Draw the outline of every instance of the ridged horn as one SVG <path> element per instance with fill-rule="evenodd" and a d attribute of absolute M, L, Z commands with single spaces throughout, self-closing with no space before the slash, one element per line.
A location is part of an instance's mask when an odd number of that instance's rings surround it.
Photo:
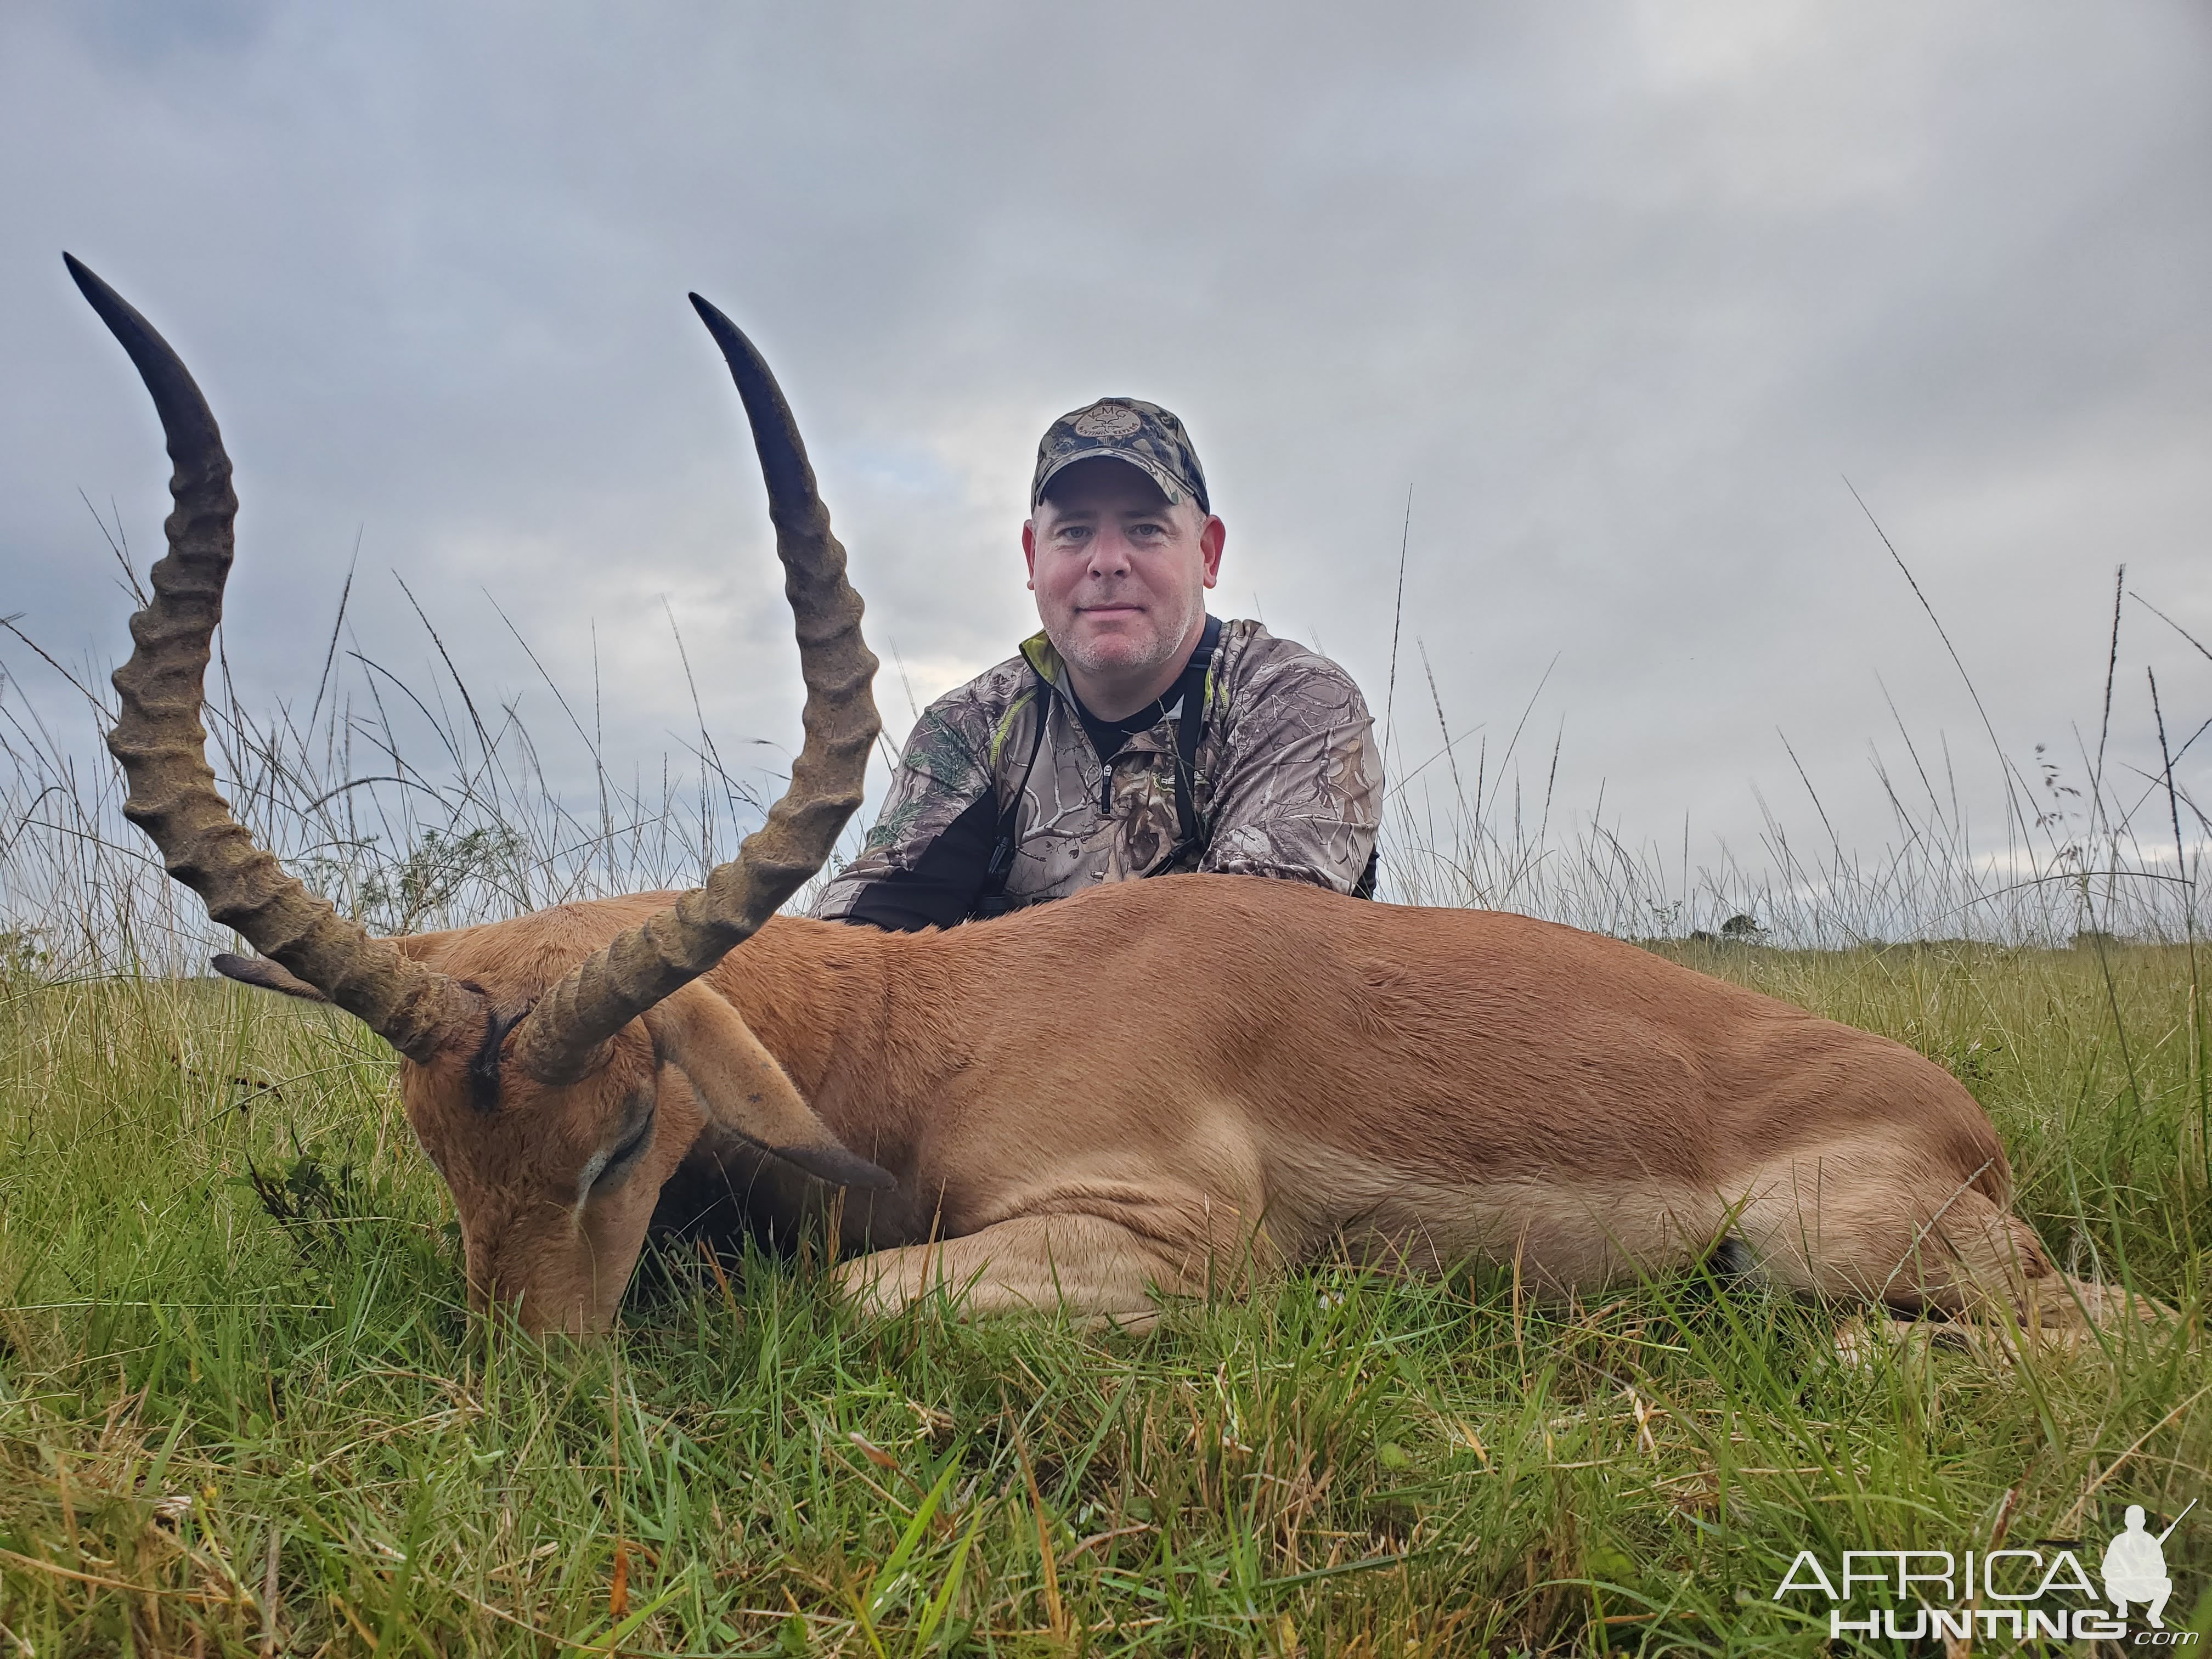
<path fill-rule="evenodd" d="M 424 1062 L 465 1032 L 473 1039 L 482 1022 L 476 999 L 450 979 L 407 960 L 392 941 L 371 937 L 296 880 L 234 819 L 208 765 L 201 715 L 204 677 L 233 553 L 236 502 L 230 463 L 209 405 L 177 355 L 138 313 L 77 259 L 64 254 L 71 277 L 137 367 L 157 410 L 174 469 L 170 488 L 176 507 L 164 524 L 169 553 L 152 568 L 153 599 L 131 619 L 135 653 L 112 677 L 121 714 L 106 743 L 129 781 L 124 814 L 156 844 L 170 875 L 201 896 L 211 917 L 372 1028 L 409 1058 Z"/>
<path fill-rule="evenodd" d="M 846 580 L 846 551 L 835 538 L 792 413 L 765 362 L 741 330 L 695 293 L 690 300 L 724 354 L 746 411 L 765 480 L 787 599 L 793 611 L 806 696 L 802 717 L 805 737 L 786 791 L 732 860 L 714 869 L 704 884 L 584 961 L 544 995 L 514 1034 L 512 1056 L 533 1079 L 551 1085 L 573 1081 L 590 1069 L 604 1042 L 629 1022 L 709 969 L 757 930 L 826 861 L 839 831 L 860 802 L 868 755 L 880 727 L 870 687 L 877 663 L 860 635 L 861 601 Z"/>

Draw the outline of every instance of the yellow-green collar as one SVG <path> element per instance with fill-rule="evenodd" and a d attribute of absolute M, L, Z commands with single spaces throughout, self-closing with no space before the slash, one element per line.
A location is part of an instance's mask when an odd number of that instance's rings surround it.
<path fill-rule="evenodd" d="M 1023 641 L 1018 647 L 1020 653 L 1042 678 L 1064 693 L 1072 690 L 1062 658 L 1050 641 L 1048 634 L 1042 629 Z"/>

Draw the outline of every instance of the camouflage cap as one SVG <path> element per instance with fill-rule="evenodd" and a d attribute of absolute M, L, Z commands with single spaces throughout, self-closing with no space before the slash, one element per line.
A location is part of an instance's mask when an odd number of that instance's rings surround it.
<path fill-rule="evenodd" d="M 1203 471 L 1180 419 L 1156 404 L 1131 398 L 1109 397 L 1059 418 L 1048 430 L 1040 443 L 1031 489 L 1031 510 L 1042 501 L 1050 480 L 1068 465 L 1091 459 L 1115 459 L 1140 469 L 1159 486 L 1172 506 L 1188 495 L 1203 513 L 1211 513 Z"/>

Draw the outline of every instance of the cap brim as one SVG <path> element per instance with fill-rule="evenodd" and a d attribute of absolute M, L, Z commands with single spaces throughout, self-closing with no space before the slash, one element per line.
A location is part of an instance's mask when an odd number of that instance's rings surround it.
<path fill-rule="evenodd" d="M 1188 498 L 1195 501 L 1188 487 L 1146 456 L 1137 453 L 1109 448 L 1095 448 L 1078 452 L 1061 458 L 1035 479 L 1032 494 L 1032 511 L 1042 501 L 1054 479 L 1071 466 L 1089 461 L 1105 460 L 1121 462 L 1140 471 L 1158 487 L 1170 505 L 1175 505 Z"/>

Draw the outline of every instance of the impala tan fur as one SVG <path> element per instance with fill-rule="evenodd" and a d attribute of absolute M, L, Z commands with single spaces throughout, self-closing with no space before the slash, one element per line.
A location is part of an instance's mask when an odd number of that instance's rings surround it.
<path fill-rule="evenodd" d="M 2096 1293 L 2057 1272 L 2008 1205 L 2005 1153 L 1978 1104 L 1948 1073 L 1905 1048 L 1599 937 L 1510 915 L 1392 907 L 1263 878 L 1188 875 L 1111 886 L 951 932 L 901 934 L 772 915 L 824 859 L 859 797 L 877 725 L 859 611 L 790 413 L 760 356 L 726 319 L 693 296 L 730 365 L 754 430 L 801 643 L 807 743 L 765 825 L 701 890 L 562 906 L 497 924 L 399 939 L 372 939 L 297 884 L 232 820 L 204 760 L 200 690 L 232 548 L 229 468 L 211 414 L 176 356 L 138 314 L 72 258 L 69 268 L 146 380 L 168 435 L 176 504 L 110 742 L 132 786 L 127 812 L 158 844 L 170 869 L 264 955 L 216 963 L 244 981 L 338 1004 L 393 1042 L 409 1118 L 456 1200 L 473 1304 L 511 1303 L 531 1329 L 591 1334 L 612 1322 L 663 1194 L 732 1194 L 751 1217 L 790 1224 L 842 1184 L 842 1279 L 860 1302 L 891 1310 L 945 1289 L 977 1312 L 1036 1308 L 1141 1326 L 1167 1297 L 1237 1290 L 1254 1275 L 1344 1250 L 1386 1267 L 1431 1272 L 1476 1259 L 1510 1264 L 1540 1291 L 1580 1292 L 1723 1256 L 1808 1296 L 2070 1325 Z"/>

